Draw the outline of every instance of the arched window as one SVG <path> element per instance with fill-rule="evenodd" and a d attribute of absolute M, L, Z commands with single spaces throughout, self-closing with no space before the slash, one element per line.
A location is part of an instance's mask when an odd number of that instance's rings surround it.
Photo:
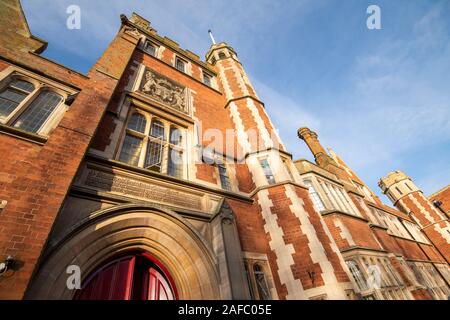
<path fill-rule="evenodd" d="M 38 131 L 50 115 L 63 100 L 62 96 L 52 91 L 46 90 L 39 93 L 39 94 L 16 120 L 13 125 L 15 127 L 30 132 L 37 133 Z"/>
<path fill-rule="evenodd" d="M 29 82 L 17 79 L 10 82 L 6 87 L 1 90 L 0 95 L 0 119 L 4 119 L 8 118 L 19 105 L 35 88 L 33 84 Z"/>
<path fill-rule="evenodd" d="M 262 300 L 270 300 L 271 298 L 270 292 L 268 288 L 266 277 L 264 273 L 263 269 L 260 264 L 256 263 L 253 266 L 253 271 L 257 288 L 258 292 L 259 299 Z"/>
<path fill-rule="evenodd" d="M 347 260 L 346 263 L 351 272 L 353 277 L 359 288 L 362 291 L 367 289 L 367 284 L 366 280 L 357 263 L 353 260 Z"/>
<path fill-rule="evenodd" d="M 81 289 L 76 292 L 74 299 L 79 300 L 173 300 L 177 298 L 176 290 L 169 275 L 163 269 L 162 265 L 152 258 L 145 254 L 140 253 L 117 258 L 105 264 L 92 273 L 84 282 Z"/>
<path fill-rule="evenodd" d="M 218 57 L 219 55 L 219 59 L 223 59 L 227 57 L 226 56 L 225 53 L 221 51 L 221 53 L 220 51 Z"/>

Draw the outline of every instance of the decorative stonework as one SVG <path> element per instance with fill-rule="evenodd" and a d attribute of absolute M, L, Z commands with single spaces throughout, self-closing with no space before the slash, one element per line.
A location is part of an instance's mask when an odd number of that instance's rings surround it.
<path fill-rule="evenodd" d="M 234 222 L 235 218 L 234 214 L 230 206 L 226 203 L 225 202 L 222 206 L 220 214 L 221 219 L 223 224 L 231 224 Z"/>
<path fill-rule="evenodd" d="M 101 190 L 127 196 L 135 197 L 160 203 L 165 203 L 176 206 L 197 210 L 202 210 L 202 197 L 193 195 L 185 192 L 170 189 L 158 185 L 146 182 L 140 181 L 127 177 L 115 175 L 111 173 L 99 171 L 92 169 L 88 169 L 85 185 Z"/>
<path fill-rule="evenodd" d="M 140 38 L 141 36 L 140 32 L 137 30 L 139 29 L 127 27 L 125 28 L 124 29 L 124 33 L 125 33 L 132 36 L 136 38 Z"/>
<path fill-rule="evenodd" d="M 135 13 L 133 13 L 130 19 L 131 22 L 136 26 L 142 30 L 149 33 L 156 33 L 156 31 L 155 29 L 151 27 L 151 23 L 150 22 L 139 15 Z M 123 15 L 124 18 L 122 19 L 126 19 L 126 16 Z"/>
<path fill-rule="evenodd" d="M 163 181 L 150 175 L 129 171 L 122 168 L 101 163 L 89 161 L 83 164 L 74 183 L 74 187 L 84 189 L 85 192 L 100 192 L 102 196 L 117 197 L 130 203 L 143 201 L 151 203 L 154 206 L 168 207 L 173 209 L 178 208 L 192 212 L 198 212 L 202 214 L 216 214 L 223 200 L 223 196 L 190 186 L 183 185 L 176 182 Z"/>
<path fill-rule="evenodd" d="M 151 98 L 180 112 L 187 114 L 189 114 L 189 110 L 186 97 L 186 88 L 153 70 L 146 68 L 142 78 L 139 90 Z"/>

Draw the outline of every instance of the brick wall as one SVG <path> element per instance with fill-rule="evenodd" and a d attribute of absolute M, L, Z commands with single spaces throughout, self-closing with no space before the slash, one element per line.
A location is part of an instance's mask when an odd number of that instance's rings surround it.
<path fill-rule="evenodd" d="M 449 214 L 450 214 L 450 186 L 447 186 L 447 187 L 440 191 L 436 193 L 430 197 L 430 201 L 433 202 L 434 200 L 438 200 L 442 202 L 441 208 L 446 212 Z"/>
<path fill-rule="evenodd" d="M 118 81 L 115 76 L 120 77 L 136 45 L 128 35 L 121 34 L 116 37 L 104 54 L 86 77 L 48 60 L 24 51 L 17 51 L 18 40 L 27 45 L 23 38 L 2 32 L 0 39 L 0 58 L 16 63 L 29 70 L 65 83 L 71 84 L 81 91 L 59 124 L 50 135 L 44 145 L 38 144 L 0 133 L 0 156 L 2 160 L 2 168 L 0 176 L 0 199 L 7 200 L 8 204 L 1 213 L 0 226 L 0 256 L 13 255 L 17 262 L 17 269 L 11 277 L 3 278 L 0 282 L 0 299 L 15 299 L 22 298 L 33 272 L 54 221 L 81 161 L 95 132 Z"/>

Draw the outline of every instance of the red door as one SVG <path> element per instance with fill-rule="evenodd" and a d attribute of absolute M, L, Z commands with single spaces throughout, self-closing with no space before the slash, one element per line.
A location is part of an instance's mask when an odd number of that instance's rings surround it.
<path fill-rule="evenodd" d="M 86 285 L 77 293 L 76 299 L 83 300 L 128 300 L 130 299 L 133 280 L 133 273 L 135 262 L 135 256 L 126 257 L 108 264 L 95 273 L 95 275 L 88 280 Z"/>
<path fill-rule="evenodd" d="M 162 270 L 163 266 L 159 267 L 157 261 L 146 256 L 139 254 L 134 256 L 126 256 L 108 263 L 104 266 L 98 269 L 93 275 L 88 278 L 79 291 L 75 294 L 74 299 L 81 300 L 174 300 L 174 286 L 166 278 Z"/>
<path fill-rule="evenodd" d="M 150 268 L 149 273 L 148 300 L 173 300 L 173 296 L 172 291 L 169 284 L 159 271 L 153 268 Z"/>

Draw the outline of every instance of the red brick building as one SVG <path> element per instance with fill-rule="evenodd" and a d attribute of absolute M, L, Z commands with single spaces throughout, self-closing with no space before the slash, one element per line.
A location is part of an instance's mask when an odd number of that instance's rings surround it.
<path fill-rule="evenodd" d="M 436 207 L 449 218 L 450 216 L 450 185 L 447 185 L 447 186 L 436 192 L 429 197 L 429 199 L 434 205 Z"/>
<path fill-rule="evenodd" d="M 399 210 L 384 205 L 337 155 L 324 149 L 313 132 L 305 127 L 297 133 L 308 145 L 316 161 L 294 160 L 278 136 L 234 49 L 226 43 L 213 44 L 206 54 L 206 62 L 167 37 L 161 36 L 141 15 L 122 16 L 120 31 L 86 76 L 40 56 L 47 44 L 31 34 L 18 0 L 6 0 L 1 3 L 0 24 L 3 31 L 0 35 L 0 260 L 6 262 L 0 270 L 0 299 L 446 299 L 449 294 L 449 222 L 404 174 L 396 172 L 381 180 L 380 185 Z M 79 270 L 81 288 L 70 285 Z"/>

